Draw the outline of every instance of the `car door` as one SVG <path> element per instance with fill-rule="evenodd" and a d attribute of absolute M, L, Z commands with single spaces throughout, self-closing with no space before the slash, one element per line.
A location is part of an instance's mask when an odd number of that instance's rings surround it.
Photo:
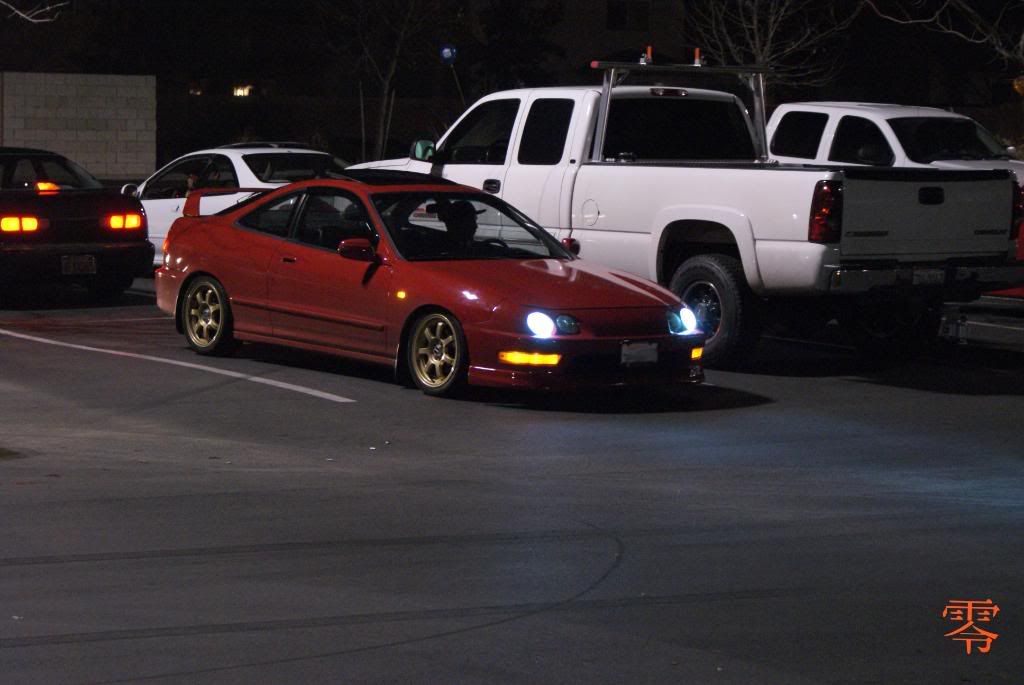
<path fill-rule="evenodd" d="M 268 308 L 268 273 L 274 260 L 290 234 L 291 228 L 303 194 L 296 191 L 262 203 L 240 216 L 229 230 L 208 230 L 204 238 L 205 246 L 195 268 L 212 274 L 221 281 L 231 301 L 235 329 L 263 336 L 272 336 L 271 319 Z"/>
<path fill-rule="evenodd" d="M 181 216 L 185 198 L 195 181 L 209 164 L 210 159 L 208 155 L 196 155 L 181 159 L 169 165 L 142 184 L 139 189 L 139 197 L 146 212 L 149 236 L 156 249 L 155 263 L 159 263 L 161 256 L 161 246 L 174 220 Z"/>
<path fill-rule="evenodd" d="M 391 275 L 390 266 L 342 257 L 336 248 L 346 238 L 369 238 L 375 245 L 379 238 L 369 222 L 365 207 L 355 195 L 336 188 L 314 188 L 309 191 L 302 204 L 291 239 L 283 244 L 273 259 L 269 271 L 269 309 L 275 337 L 319 346 L 346 354 L 377 358 L 390 356 L 386 344 L 386 304 Z"/>

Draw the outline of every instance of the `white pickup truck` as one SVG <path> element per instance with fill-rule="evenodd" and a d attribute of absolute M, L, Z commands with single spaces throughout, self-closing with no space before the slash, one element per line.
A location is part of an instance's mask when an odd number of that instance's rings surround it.
<path fill-rule="evenodd" d="M 669 286 L 697 313 L 709 337 L 704 357 L 708 366 L 740 363 L 758 338 L 764 321 L 826 322 L 838 313 L 866 349 L 910 349 L 909 343 L 938 332 L 938 304 L 944 300 L 973 300 L 983 291 L 1024 278 L 1024 265 L 1011 262 L 1017 234 L 1018 189 L 1009 172 L 846 169 L 768 163 L 764 134 L 763 75 L 752 69 L 593 63 L 604 72 L 604 86 L 523 89 L 488 94 L 465 112 L 437 143 L 416 141 L 409 157 L 363 165 L 431 173 L 499 195 L 577 248 L 582 256 Z M 740 98 L 724 91 L 660 85 L 620 85 L 626 75 L 663 79 L 696 71 L 737 76 L 754 92 L 754 124 Z"/>

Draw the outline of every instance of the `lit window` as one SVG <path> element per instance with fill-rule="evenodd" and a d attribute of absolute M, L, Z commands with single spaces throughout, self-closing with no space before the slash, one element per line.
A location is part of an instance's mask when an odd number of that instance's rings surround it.
<path fill-rule="evenodd" d="M 242 85 L 233 87 L 233 95 L 236 97 L 249 97 L 253 89 L 253 85 Z"/>

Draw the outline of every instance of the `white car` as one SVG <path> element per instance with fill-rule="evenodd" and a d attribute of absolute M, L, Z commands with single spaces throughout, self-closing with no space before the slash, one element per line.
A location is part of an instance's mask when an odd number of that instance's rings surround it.
<path fill-rule="evenodd" d="M 268 143 L 235 144 L 193 152 L 178 158 L 164 166 L 139 185 L 127 184 L 121 192 L 135 195 L 141 200 L 147 215 L 150 239 L 156 247 L 154 264 L 159 265 L 162 259 L 161 245 L 175 219 L 181 216 L 185 198 L 190 190 L 202 188 L 274 188 L 295 181 L 313 178 L 335 178 L 343 176 L 346 163 L 326 152 L 309 149 L 298 143 Z M 202 213 L 216 212 L 238 202 L 250 194 L 242 192 L 204 198 Z"/>

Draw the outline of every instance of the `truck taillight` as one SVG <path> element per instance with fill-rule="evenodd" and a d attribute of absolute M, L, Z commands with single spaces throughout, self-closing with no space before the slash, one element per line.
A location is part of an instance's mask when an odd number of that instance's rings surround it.
<path fill-rule="evenodd" d="M 819 181 L 815 187 L 812 199 L 808 231 L 808 241 L 819 243 L 834 243 L 840 241 L 841 233 L 842 205 L 842 183 L 835 181 Z"/>
<path fill-rule="evenodd" d="M 116 214 L 107 216 L 105 222 L 106 227 L 116 230 L 132 230 L 141 228 L 143 224 L 143 218 L 141 214 L 135 213 L 129 213 L 125 214 Z"/>
<path fill-rule="evenodd" d="M 2 216 L 0 219 L 0 232 L 4 233 L 35 232 L 46 227 L 48 221 L 32 216 Z"/>

